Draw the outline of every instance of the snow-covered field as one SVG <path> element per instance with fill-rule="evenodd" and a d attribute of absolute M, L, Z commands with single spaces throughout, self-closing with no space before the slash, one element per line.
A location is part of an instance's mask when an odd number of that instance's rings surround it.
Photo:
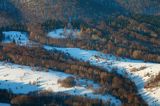
<path fill-rule="evenodd" d="M 0 103 L 0 106 L 10 106 L 10 104 L 2 103 Z"/>
<path fill-rule="evenodd" d="M 91 81 L 83 79 L 76 78 L 76 81 L 77 85 L 71 88 L 67 88 L 61 87 L 61 86 L 58 82 L 59 79 L 63 79 L 69 77 L 67 76 L 71 76 L 70 74 L 66 74 L 61 72 L 53 71 L 49 70 L 49 72 L 46 72 L 46 69 L 31 68 L 31 67 L 19 65 L 8 63 L 0 62 L 0 89 L 7 89 L 10 91 L 11 91 L 16 94 L 26 94 L 33 91 L 44 90 L 48 90 L 52 92 L 64 92 L 73 95 L 79 95 L 86 96 L 92 98 L 98 98 L 104 100 L 104 101 L 111 100 L 111 103 L 114 103 L 120 105 L 121 103 L 119 100 L 108 94 L 109 95 L 105 95 L 95 94 L 93 90 L 99 87 L 99 85 L 94 83 Z M 89 85 L 93 85 L 93 89 L 91 89 L 87 87 Z M 42 71 L 36 71 L 37 69 Z M 75 77 L 74 75 L 73 77 Z"/>
<path fill-rule="evenodd" d="M 61 29 L 56 29 L 50 32 L 49 32 L 47 36 L 53 38 L 59 39 L 71 37 L 73 38 L 77 36 L 80 32 L 80 30 L 74 29 L 75 30 L 71 29 L 67 29 L 59 28 Z"/>
<path fill-rule="evenodd" d="M 77 48 L 60 48 L 48 46 L 44 46 L 44 48 L 50 51 L 50 50 L 55 49 L 69 54 L 73 57 L 77 59 L 89 62 L 93 65 L 99 66 L 109 71 L 113 71 L 111 70 L 115 68 L 117 69 L 117 73 L 129 78 L 133 80 L 137 86 L 140 93 L 150 106 L 159 106 L 160 104 L 160 87 L 158 87 L 154 89 L 146 89 L 144 88 L 144 84 L 153 76 L 158 74 L 160 71 L 160 64 L 152 63 L 145 63 L 144 61 L 138 60 L 132 60 L 130 59 L 117 57 L 109 54 L 104 54 L 100 52 L 91 50 L 84 50 Z M 137 70 L 138 71 L 133 71 L 133 70 Z"/>
<path fill-rule="evenodd" d="M 28 36 L 26 32 L 12 31 L 7 31 L 2 33 L 3 35 L 3 42 L 5 43 L 9 43 L 14 42 L 18 44 L 25 44 L 29 41 Z"/>

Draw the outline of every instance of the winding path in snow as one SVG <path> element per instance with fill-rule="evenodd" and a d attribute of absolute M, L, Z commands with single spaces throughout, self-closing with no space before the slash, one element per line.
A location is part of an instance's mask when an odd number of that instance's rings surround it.
<path fill-rule="evenodd" d="M 113 55 L 109 54 L 105 54 L 97 51 L 91 50 L 85 50 L 78 48 L 66 48 L 54 47 L 45 45 L 44 48 L 45 49 L 49 51 L 51 51 L 55 49 L 62 52 L 70 54 L 73 58 L 84 61 L 89 62 L 93 65 L 101 67 L 107 70 L 108 71 L 113 71 L 111 70 L 115 68 L 117 69 L 116 72 L 121 75 L 125 77 L 129 78 L 133 81 L 134 81 L 138 88 L 139 92 L 142 96 L 147 102 L 150 106 L 159 106 L 160 104 L 160 87 L 157 87 L 159 88 L 148 90 L 150 89 L 145 89 L 144 86 L 145 82 L 147 82 L 151 77 L 151 76 L 156 75 L 160 72 L 160 64 L 152 63 L 147 63 L 143 61 L 139 60 L 133 60 L 125 58 L 117 57 Z M 132 71 L 134 68 L 138 70 L 139 71 Z M 150 76 L 148 76 L 147 75 L 149 72 Z M 143 69 L 140 68 L 144 67 L 143 68 Z M 140 70 L 137 69 L 142 69 Z"/>

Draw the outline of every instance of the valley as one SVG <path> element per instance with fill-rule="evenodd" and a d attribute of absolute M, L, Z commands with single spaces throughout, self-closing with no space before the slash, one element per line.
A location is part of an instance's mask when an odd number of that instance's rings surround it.
<path fill-rule="evenodd" d="M 5 0 L 0 0 L 0 106 L 160 106 L 160 21 L 160 8 L 158 0 L 90 0 Z"/>

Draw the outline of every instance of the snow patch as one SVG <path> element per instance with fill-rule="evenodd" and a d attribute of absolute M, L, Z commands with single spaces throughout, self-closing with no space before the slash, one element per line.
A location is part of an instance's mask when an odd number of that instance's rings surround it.
<path fill-rule="evenodd" d="M 80 30 L 74 29 L 67 29 L 59 28 L 61 29 L 56 29 L 50 32 L 49 32 L 47 36 L 51 38 L 62 39 L 71 37 L 74 38 L 80 33 Z"/>
<path fill-rule="evenodd" d="M 26 32 L 12 31 L 4 31 L 6 32 L 2 32 L 3 36 L 3 43 L 13 43 L 14 42 L 18 44 L 26 44 L 29 40 L 28 41 L 28 36 Z"/>
<path fill-rule="evenodd" d="M 10 104 L 4 103 L 0 103 L 0 106 L 12 106 Z"/>

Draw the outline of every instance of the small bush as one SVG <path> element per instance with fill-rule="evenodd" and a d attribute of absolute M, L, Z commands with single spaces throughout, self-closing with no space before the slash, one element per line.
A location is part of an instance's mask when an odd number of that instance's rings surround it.
<path fill-rule="evenodd" d="M 73 77 L 68 77 L 62 80 L 58 80 L 58 83 L 60 83 L 62 87 L 68 87 L 66 88 L 72 87 L 76 85 L 75 78 Z"/>

